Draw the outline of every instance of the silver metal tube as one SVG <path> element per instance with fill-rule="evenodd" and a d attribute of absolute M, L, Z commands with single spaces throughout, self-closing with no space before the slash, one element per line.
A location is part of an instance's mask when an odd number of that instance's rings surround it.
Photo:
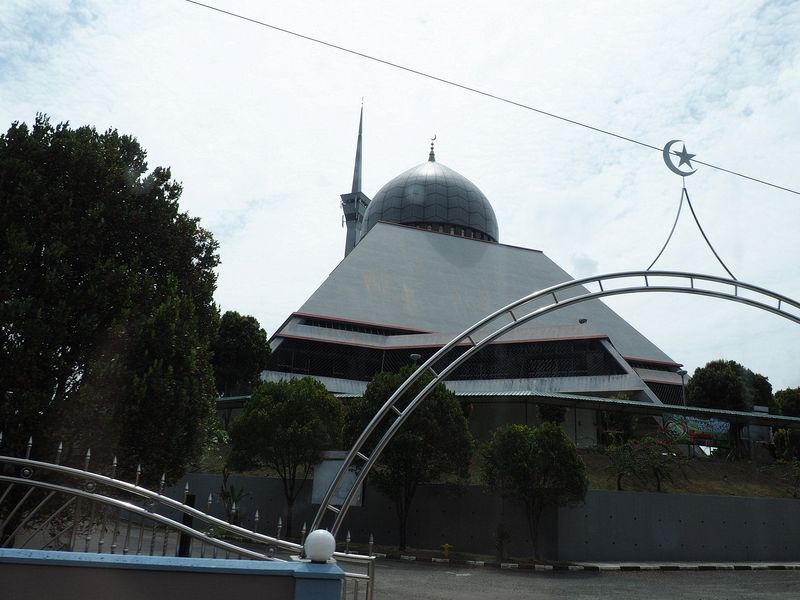
<path fill-rule="evenodd" d="M 36 507 L 25 516 L 14 530 L 7 537 L 2 547 L 8 547 L 11 542 L 24 527 L 55 494 L 52 490 Z"/>
<path fill-rule="evenodd" d="M 17 503 L 15 507 L 9 512 L 5 519 L 0 525 L 0 534 L 1 536 L 6 526 L 24 504 L 33 492 L 35 488 L 31 487 Z"/>
<path fill-rule="evenodd" d="M 74 551 L 75 547 L 75 543 L 77 535 L 77 531 L 80 520 L 81 499 L 79 498 L 75 505 L 73 512 L 73 516 L 72 531 L 69 548 L 70 551 Z"/>
<path fill-rule="evenodd" d="M 23 543 L 20 547 L 24 548 L 37 534 L 50 524 L 51 520 L 52 521 L 74 502 L 77 500 L 75 497 L 69 499 L 60 507 L 53 513 L 40 525 L 34 531 Z"/>
<path fill-rule="evenodd" d="M 116 541 L 119 533 L 119 527 L 121 516 L 121 511 L 117 508 L 114 524 L 114 529 L 112 537 L 112 542 L 110 548 L 110 553 L 115 554 L 116 549 L 117 545 Z"/>
<path fill-rule="evenodd" d="M 94 525 L 94 516 L 96 508 L 96 503 L 90 501 L 91 507 L 85 540 L 84 552 L 89 552 L 90 543 L 92 538 L 91 536 Z"/>

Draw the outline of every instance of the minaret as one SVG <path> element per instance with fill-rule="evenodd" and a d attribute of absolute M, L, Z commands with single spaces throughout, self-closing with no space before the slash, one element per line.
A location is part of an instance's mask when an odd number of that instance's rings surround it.
<path fill-rule="evenodd" d="M 370 200 L 361 190 L 362 152 L 363 108 L 362 104 L 360 117 L 353 179 L 351 193 L 341 194 L 341 206 L 344 214 L 343 221 L 347 228 L 345 251 L 346 257 L 358 242 L 363 217 Z"/>

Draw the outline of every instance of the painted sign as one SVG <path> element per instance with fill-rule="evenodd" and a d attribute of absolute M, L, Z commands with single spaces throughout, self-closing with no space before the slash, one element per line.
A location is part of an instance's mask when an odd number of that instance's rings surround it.
<path fill-rule="evenodd" d="M 704 419 L 674 414 L 663 414 L 663 421 L 665 430 L 675 443 L 722 447 L 728 447 L 730 443 L 730 424 L 726 421 L 715 419 Z"/>

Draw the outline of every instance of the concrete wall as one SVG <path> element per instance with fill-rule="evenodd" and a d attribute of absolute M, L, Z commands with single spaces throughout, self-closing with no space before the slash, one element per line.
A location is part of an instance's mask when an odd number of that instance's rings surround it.
<path fill-rule="evenodd" d="M 639 492 L 611 492 L 593 491 L 588 494 L 585 505 L 552 511 L 543 517 L 539 544 L 544 557 L 566 560 L 612 560 L 725 561 L 800 560 L 800 501 L 784 499 L 702 496 Z M 408 543 L 410 547 L 437 548 L 447 542 L 458 550 L 495 555 L 498 526 L 502 523 L 511 536 L 505 553 L 515 556 L 530 556 L 532 547 L 524 515 L 516 504 L 486 493 L 478 486 L 424 485 L 417 492 L 408 524 Z M 392 502 L 369 485 L 365 491 L 365 506 L 351 508 L 339 536 L 341 541 L 348 529 L 354 542 L 365 543 L 372 532 L 376 544 L 396 545 L 398 538 L 397 520 Z M 286 516 L 281 486 L 277 479 L 232 477 L 237 487 L 242 484 L 251 495 L 241 503 L 246 526 L 252 527 L 252 515 L 258 507 L 261 517 L 259 531 L 273 536 L 278 515 Z M 190 475 L 190 487 L 198 496 L 198 508 L 204 508 L 208 491 L 218 492 L 220 476 Z M 295 509 L 295 533 L 314 516 L 317 506 L 310 504 L 310 481 Z M 181 498 L 183 487 L 183 481 L 173 489 L 173 497 Z M 221 509 L 217 505 L 216 514 L 221 517 Z"/>
<path fill-rule="evenodd" d="M 494 553 L 498 525 L 502 522 L 512 534 L 508 551 L 515 554 L 531 554 L 532 547 L 524 515 L 516 505 L 486 493 L 479 486 L 421 485 L 415 497 L 408 521 L 407 538 L 409 547 L 438 548 L 447 542 L 462 551 Z M 397 519 L 393 503 L 375 488 L 368 485 L 364 494 L 364 507 L 351 507 L 339 535 L 339 551 L 343 548 L 342 541 L 349 529 L 353 542 L 366 543 L 372 533 L 376 544 L 397 545 L 399 539 Z M 253 528 L 253 514 L 258 508 L 260 518 L 258 532 L 270 535 L 276 535 L 278 515 L 282 517 L 284 536 L 286 531 L 286 508 L 279 479 L 231 476 L 229 482 L 238 487 L 243 486 L 249 495 L 240 503 L 244 527 Z M 211 491 L 217 499 L 221 480 L 220 475 L 192 474 L 166 492 L 175 499 L 182 498 L 184 484 L 188 480 L 191 492 L 197 495 L 197 508 L 205 510 L 205 500 Z M 310 504 L 311 481 L 308 481 L 300 497 L 296 502 L 294 513 L 294 534 L 298 535 L 304 521 L 310 524 L 319 506 Z M 556 512 L 552 512 L 543 518 L 540 547 L 551 555 L 556 553 Z M 216 500 L 210 513 L 220 518 L 225 518 L 221 504 Z"/>
<path fill-rule="evenodd" d="M 177 598 L 196 600 L 218 600 L 223 597 L 273 600 L 336 600 L 340 598 L 344 574 L 337 566 L 240 560 L 199 559 L 99 554 L 10 549 L 0 549 L 0 597 L 18 600 L 40 600 L 44 598 L 57 598 L 61 600 L 83 600 L 87 598 L 113 598 L 117 600 L 173 600 Z"/>
<path fill-rule="evenodd" d="M 589 494 L 585 506 L 559 510 L 558 549 L 561 560 L 598 560 L 621 561 L 635 560 L 692 561 L 797 561 L 800 557 L 800 520 L 797 515 L 800 504 L 797 500 L 783 499 L 682 495 L 639 492 L 606 492 L 596 491 Z"/>

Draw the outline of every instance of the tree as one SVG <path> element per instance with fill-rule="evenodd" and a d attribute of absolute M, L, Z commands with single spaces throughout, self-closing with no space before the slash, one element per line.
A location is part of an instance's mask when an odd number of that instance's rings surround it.
<path fill-rule="evenodd" d="M 687 386 L 688 401 L 689 405 L 728 410 L 750 411 L 754 405 L 773 406 L 772 386 L 766 377 L 751 370 L 734 361 L 721 359 L 709 362 L 703 367 L 696 369 Z"/>
<path fill-rule="evenodd" d="M 739 365 L 745 385 L 747 403 L 751 410 L 754 405 L 767 406 L 771 412 L 777 412 L 777 408 L 772 391 L 772 386 L 767 377 L 754 372 L 749 369 Z"/>
<path fill-rule="evenodd" d="M 467 476 L 472 449 L 472 438 L 461 406 L 454 394 L 439 384 L 415 410 L 385 448 L 369 476 L 379 490 L 390 498 L 394 504 L 399 528 L 399 548 L 405 551 L 407 524 L 413 499 L 420 484 L 437 481 L 446 475 Z M 411 368 L 404 368 L 399 373 L 385 372 L 376 374 L 367 386 L 364 396 L 353 401 L 348 409 L 346 431 L 349 438 L 354 440 L 397 388 L 412 374 Z M 416 382 L 400 400 L 400 407 L 407 405 L 431 379 L 426 376 Z M 369 442 L 376 441 L 385 431 L 384 429 L 375 433 Z"/>
<path fill-rule="evenodd" d="M 795 458 L 797 454 L 797 442 L 791 430 L 786 428 L 773 429 L 773 441 L 775 457 L 780 461 L 789 461 Z"/>
<path fill-rule="evenodd" d="M 219 394 L 225 396 L 250 393 L 258 381 L 259 374 L 266 368 L 270 355 L 270 348 L 266 332 L 254 317 L 240 314 L 234 311 L 227 311 L 221 316 L 217 338 L 213 346 L 213 363 L 216 386 Z"/>
<path fill-rule="evenodd" d="M 800 435 L 797 430 L 784 429 L 775 431 L 774 438 L 776 453 L 778 457 L 784 460 L 789 460 L 797 456 L 800 451 Z M 789 388 L 777 391 L 774 396 L 775 403 L 779 413 L 787 416 L 800 417 L 800 387 L 796 388 Z"/>
<path fill-rule="evenodd" d="M 614 439 L 606 446 L 605 451 L 610 460 L 609 469 L 613 476 L 616 477 L 616 483 L 617 491 L 623 491 L 623 482 L 626 478 L 635 480 L 639 482 L 642 482 L 642 468 L 636 452 L 630 441 L 619 439 Z"/>
<path fill-rule="evenodd" d="M 745 384 L 740 367 L 736 362 L 728 360 L 716 360 L 708 363 L 703 367 L 697 368 L 689 380 L 687 387 L 687 397 L 689 405 L 728 410 L 745 411 L 749 409 L 747 399 Z"/>
<path fill-rule="evenodd" d="M 782 414 L 787 416 L 800 417 L 800 387 L 796 388 L 789 388 L 777 391 L 774 396 L 781 413 Z"/>
<path fill-rule="evenodd" d="M 291 536 L 293 506 L 314 466 L 320 462 L 320 451 L 335 448 L 340 440 L 343 420 L 343 410 L 340 402 L 319 382 L 309 377 L 289 381 L 265 382 L 258 385 L 245 405 L 243 414 L 234 420 L 230 431 L 231 450 L 228 463 L 231 468 L 240 471 L 266 466 L 275 471 L 282 483 L 287 504 L 286 533 Z"/>
<path fill-rule="evenodd" d="M 12 451 L 21 452 L 29 436 L 34 436 L 34 455 L 51 457 L 60 438 L 66 443 L 65 452 L 83 453 L 90 444 L 96 464 L 117 454 L 122 467 L 143 463 L 145 481 L 156 481 L 163 470 L 173 480 L 198 453 L 213 409 L 213 381 L 209 349 L 219 314 L 213 302 L 217 245 L 209 233 L 177 206 L 182 191 L 166 167 L 147 172 L 146 153 L 134 138 L 109 130 L 101 134 L 89 126 L 72 130 L 66 122 L 55 126 L 40 114 L 32 127 L 15 122 L 0 138 L 0 212 L 3 222 L 0 247 L 0 424 Z"/>
<path fill-rule="evenodd" d="M 483 482 L 492 490 L 522 503 L 527 521 L 535 557 L 539 558 L 538 536 L 540 519 L 545 509 L 577 504 L 584 500 L 588 487 L 588 479 L 585 465 L 578 455 L 574 444 L 558 426 L 545 422 L 534 428 L 519 424 L 503 426 L 494 431 L 491 439 L 481 450 Z"/>
<path fill-rule="evenodd" d="M 734 361 L 721 359 L 709 362 L 703 367 L 697 368 L 687 384 L 688 405 L 727 410 L 750 411 L 755 404 L 767 406 L 772 410 L 776 409 L 771 385 L 766 377 L 756 373 Z M 739 442 L 743 425 L 731 423 L 731 442 L 733 450 L 738 454 L 742 451 Z"/>
<path fill-rule="evenodd" d="M 655 483 L 656 491 L 661 492 L 663 482 L 674 483 L 673 473 L 676 468 L 680 469 L 684 475 L 683 468 L 685 458 L 674 443 L 664 435 L 660 434 L 610 445 L 607 449 L 607 453 L 611 461 L 610 469 L 617 478 L 617 490 L 621 492 L 623 478 L 628 477 L 643 485 L 647 485 L 651 477 Z"/>

